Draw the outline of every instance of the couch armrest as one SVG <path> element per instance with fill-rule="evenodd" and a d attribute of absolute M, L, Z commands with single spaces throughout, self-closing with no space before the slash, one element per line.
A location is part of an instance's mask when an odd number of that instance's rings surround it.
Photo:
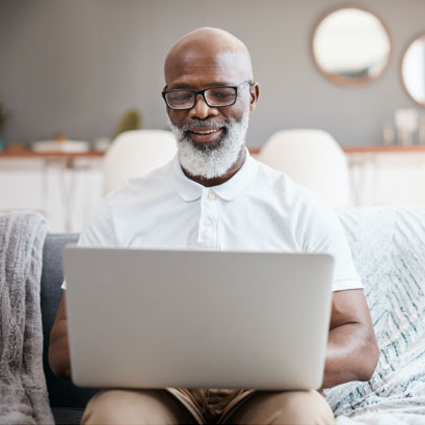
<path fill-rule="evenodd" d="M 62 291 L 61 286 L 63 279 L 63 275 L 62 252 L 65 245 L 71 243 L 77 243 L 79 234 L 67 234 L 48 234 L 46 238 L 43 250 L 43 261 L 41 283 L 41 304 L 44 340 L 43 345 L 43 362 L 50 399 L 50 403 L 52 407 L 60 407 L 83 408 L 97 390 L 91 389 L 79 388 L 73 385 L 71 381 L 58 379 L 51 370 L 48 361 L 48 349 L 50 341 L 50 333 L 62 296 Z"/>

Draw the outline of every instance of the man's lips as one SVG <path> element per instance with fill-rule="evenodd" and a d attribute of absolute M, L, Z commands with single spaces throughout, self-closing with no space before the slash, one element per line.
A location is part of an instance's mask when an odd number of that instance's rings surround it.
<path fill-rule="evenodd" d="M 193 128 L 188 131 L 192 140 L 199 142 L 212 142 L 216 141 L 221 137 L 225 127 L 200 127 L 198 128 Z"/>

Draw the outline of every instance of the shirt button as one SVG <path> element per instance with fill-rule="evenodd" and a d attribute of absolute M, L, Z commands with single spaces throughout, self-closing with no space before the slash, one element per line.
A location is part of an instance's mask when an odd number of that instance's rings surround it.
<path fill-rule="evenodd" d="M 215 200 L 216 198 L 216 194 L 212 191 L 210 191 L 208 195 L 208 198 L 211 200 Z"/>
<path fill-rule="evenodd" d="M 212 223 L 210 219 L 205 219 L 204 222 L 204 226 L 209 227 L 213 224 Z"/>

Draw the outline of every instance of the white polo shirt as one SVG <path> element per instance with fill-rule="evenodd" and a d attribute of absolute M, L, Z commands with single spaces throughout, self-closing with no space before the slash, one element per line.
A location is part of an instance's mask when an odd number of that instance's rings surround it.
<path fill-rule="evenodd" d="M 341 290 L 363 288 L 361 281 L 354 268 L 349 248 L 341 224 L 330 208 L 314 194 L 293 182 L 288 176 L 256 161 L 247 152 L 243 166 L 233 177 L 222 185 L 207 188 L 187 178 L 181 169 L 177 156 L 170 163 L 140 178 L 132 179 L 104 198 L 99 208 L 81 234 L 78 245 L 97 246 L 191 249 L 252 251 L 305 252 L 330 253 L 335 259 L 333 290 Z M 61 288 L 66 289 L 65 283 Z"/>

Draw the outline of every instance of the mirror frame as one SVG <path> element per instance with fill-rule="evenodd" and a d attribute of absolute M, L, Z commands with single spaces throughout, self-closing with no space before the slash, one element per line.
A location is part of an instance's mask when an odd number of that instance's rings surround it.
<path fill-rule="evenodd" d="M 322 16 L 319 19 L 315 25 L 311 36 L 310 47 L 311 55 L 316 66 L 316 67 L 324 77 L 333 83 L 341 87 L 357 87 L 366 85 L 373 82 L 382 76 L 388 68 L 393 55 L 393 41 L 389 29 L 383 20 L 374 12 L 366 7 L 355 5 L 346 5 L 334 8 L 330 10 Z M 373 77 L 360 77 L 356 79 L 352 79 L 335 74 L 324 70 L 317 60 L 314 50 L 314 41 L 319 25 L 329 16 L 334 13 L 346 9 L 357 9 L 369 13 L 375 17 L 381 24 L 388 37 L 390 48 L 387 60 L 379 74 Z"/>
<path fill-rule="evenodd" d="M 412 101 L 418 106 L 425 109 L 425 101 L 423 102 L 417 100 L 412 96 L 407 87 L 404 80 L 403 75 L 403 63 L 406 55 L 409 49 L 412 45 L 415 42 L 420 39 L 424 39 L 425 42 L 425 32 L 423 32 L 418 34 L 408 43 L 406 48 L 405 48 L 401 57 L 400 66 L 399 71 L 400 69 L 400 76 L 402 85 L 405 92 Z"/>

